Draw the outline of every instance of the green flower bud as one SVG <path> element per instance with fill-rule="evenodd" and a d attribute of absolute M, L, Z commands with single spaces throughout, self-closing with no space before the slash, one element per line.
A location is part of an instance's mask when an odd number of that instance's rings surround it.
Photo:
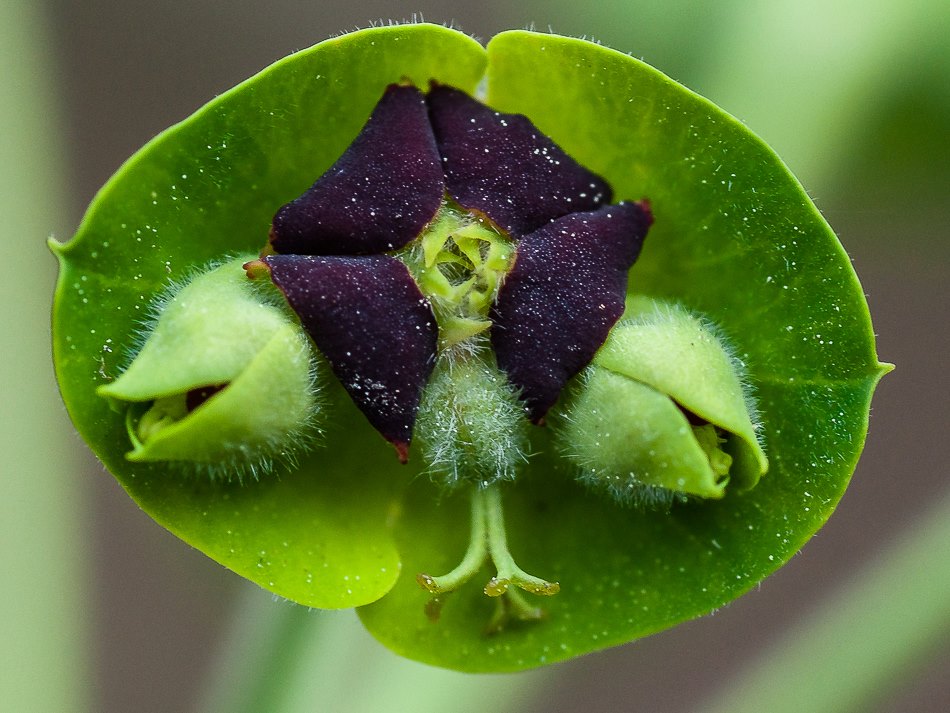
<path fill-rule="evenodd" d="M 97 394 L 128 405 L 127 424 L 133 447 L 126 457 L 134 462 L 181 461 L 198 465 L 224 476 L 256 475 L 275 461 L 291 459 L 305 443 L 317 408 L 313 371 L 313 358 L 308 339 L 298 325 L 257 286 L 248 281 L 242 266 L 250 256 L 221 264 L 201 274 L 158 303 L 157 317 L 137 356 L 116 380 L 99 388 Z"/>
<path fill-rule="evenodd" d="M 676 305 L 640 298 L 628 302 L 625 320 L 615 327 L 585 374 L 583 384 L 568 413 L 561 435 L 567 457 L 582 467 L 581 479 L 598 489 L 604 489 L 622 501 L 659 499 L 668 501 L 675 494 L 720 498 L 730 481 L 743 491 L 754 486 L 767 470 L 768 462 L 756 434 L 756 410 L 742 375 L 742 367 L 712 325 Z"/>

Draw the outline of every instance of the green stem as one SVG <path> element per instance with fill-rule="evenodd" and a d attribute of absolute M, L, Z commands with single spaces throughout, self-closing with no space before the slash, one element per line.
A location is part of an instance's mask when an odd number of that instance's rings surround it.
<path fill-rule="evenodd" d="M 235 630 L 220 645 L 221 658 L 211 680 L 209 695 L 194 708 L 205 713 L 311 713 L 315 711 L 337 711 L 341 713 L 387 713 L 391 711 L 474 713 L 484 710 L 484 700 L 489 699 L 497 710 L 517 710 L 546 684 L 550 674 L 543 670 L 517 675 L 488 675 L 474 676 L 438 669 L 406 660 L 386 650 L 365 631 L 352 612 L 319 612 L 275 601 L 255 587 L 248 586 L 234 613 Z"/>
<path fill-rule="evenodd" d="M 74 432 L 65 417 L 50 367 L 48 297 L 53 291 L 55 265 L 42 239 L 65 225 L 65 172 L 53 80 L 59 74 L 51 62 L 56 46 L 45 26 L 47 4 L 15 0 L 0 3 L 0 157 L 0 204 L 8 268 L 3 279 L 4 308 L 0 313 L 4 377 L 2 409 L 0 413 L 0 447 L 4 464 L 0 490 L 0 566 L 4 583 L 0 600 L 4 662 L 0 667 L 0 709 L 12 711 L 82 711 L 90 709 L 91 660 L 88 636 L 90 605 L 87 599 L 91 566 L 87 550 L 89 538 L 83 521 L 87 492 L 81 476 L 93 477 L 90 460 L 79 456 Z"/>
<path fill-rule="evenodd" d="M 929 658 L 950 632 L 950 559 L 945 555 L 950 536 L 950 493 L 939 504 L 916 522 L 902 538 L 827 602 L 818 611 L 769 652 L 762 654 L 755 665 L 701 710 L 705 713 L 753 713 L 764 710 L 773 713 L 839 713 L 864 711 L 915 668 Z"/>
<path fill-rule="evenodd" d="M 234 628 L 228 634 L 220 649 L 219 658 L 209 680 L 207 696 L 198 709 L 207 713 L 255 713 L 259 711 L 278 711 L 283 709 L 291 693 L 287 685 L 288 679 L 299 666 L 308 642 L 320 633 L 321 617 L 307 608 L 283 602 L 276 602 L 255 587 L 247 587 L 234 610 Z"/>

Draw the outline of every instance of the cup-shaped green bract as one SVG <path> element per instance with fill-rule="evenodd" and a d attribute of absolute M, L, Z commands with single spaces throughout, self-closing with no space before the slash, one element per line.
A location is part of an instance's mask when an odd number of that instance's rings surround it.
<path fill-rule="evenodd" d="M 130 439 L 134 447 L 125 457 L 134 462 L 174 461 L 192 465 L 221 476 L 256 474 L 276 461 L 292 460 L 311 439 L 317 406 L 312 353 L 304 332 L 269 295 L 248 280 L 242 265 L 252 256 L 244 256 L 200 272 L 181 287 L 174 286 L 152 306 L 156 316 L 147 333 L 142 335 L 143 345 L 126 370 L 113 381 L 98 387 L 98 394 L 113 400 L 127 415 Z"/>
<path fill-rule="evenodd" d="M 605 490 L 620 501 L 670 502 L 670 495 L 681 494 L 712 498 L 722 498 L 728 483 L 741 490 L 754 486 L 769 466 L 756 434 L 757 409 L 744 378 L 744 369 L 713 326 L 679 306 L 642 298 L 628 301 L 626 319 L 616 326 L 587 370 L 560 435 L 565 454 L 580 466 L 580 479 L 597 489 Z"/>
<path fill-rule="evenodd" d="M 829 517 L 851 477 L 865 438 L 871 393 L 884 370 L 875 355 L 873 330 L 861 286 L 841 245 L 783 162 L 741 123 L 652 68 L 624 54 L 579 40 L 522 31 L 501 33 L 484 47 L 460 32 L 431 25 L 381 27 L 338 37 L 280 61 L 153 140 L 122 167 L 97 196 L 72 241 L 54 248 L 62 264 L 53 314 L 54 354 L 63 398 L 77 429 L 128 493 L 158 522 L 203 552 L 275 594 L 313 608 L 357 607 L 366 628 L 394 651 L 432 664 L 469 671 L 521 670 L 626 642 L 711 611 L 750 589 L 795 554 Z M 512 482 L 503 482 L 506 537 L 491 552 L 560 585 L 560 593 L 544 599 L 545 619 L 483 635 L 496 605 L 476 586 L 463 586 L 449 596 L 437 624 L 429 620 L 416 574 L 451 572 L 466 551 L 471 507 L 464 487 L 448 492 L 426 476 L 427 465 L 416 447 L 402 466 L 339 384 L 326 379 L 322 444 L 275 479 L 198 479 L 182 475 L 177 461 L 132 462 L 125 415 L 97 390 L 124 377 L 122 352 L 137 339 L 142 319 L 167 284 L 222 256 L 261 250 L 278 209 L 306 191 L 351 145 L 389 85 L 410 83 L 424 92 L 434 82 L 472 95 L 483 85 L 486 104 L 500 112 L 523 114 L 570 157 L 611 184 L 614 202 L 648 199 L 654 220 L 629 279 L 630 292 L 680 303 L 723 328 L 756 393 L 769 470 L 754 489 L 756 433 L 688 398 L 643 372 L 632 375 L 596 361 L 594 366 L 662 395 L 669 407 L 719 425 L 732 466 L 722 498 L 688 498 L 667 511 L 623 508 L 581 486 L 556 428 L 529 427 L 528 460 Z M 230 375 L 210 372 L 167 393 L 222 383 Z M 224 394 L 224 388 L 190 413 L 149 438 L 185 424 Z M 551 420 L 569 405 L 564 396 L 551 409 Z M 152 386 L 133 398 L 160 396 Z"/>

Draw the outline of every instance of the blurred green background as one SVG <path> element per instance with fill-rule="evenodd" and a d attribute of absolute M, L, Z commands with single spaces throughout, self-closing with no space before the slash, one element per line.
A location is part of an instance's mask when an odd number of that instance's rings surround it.
<path fill-rule="evenodd" d="M 490 700 L 497 711 L 653 711 L 738 710 L 742 694 L 762 703 L 758 710 L 780 710 L 755 682 L 780 695 L 782 676 L 803 671 L 788 696 L 805 702 L 811 689 L 829 699 L 788 640 L 824 631 L 806 647 L 807 655 L 859 689 L 824 710 L 950 711 L 950 593 L 945 587 L 950 567 L 948 463 L 950 456 L 947 362 L 950 258 L 950 5 L 943 0 L 607 1 L 582 9 L 577 2 L 386 2 L 367 0 L 328 3 L 107 0 L 8 1 L 0 5 L 0 213 L 7 258 L 3 291 L 2 493 L 0 497 L 0 709 L 15 711 L 321 711 L 476 710 Z M 800 178 L 849 251 L 868 294 L 882 359 L 898 364 L 877 391 L 866 452 L 837 514 L 797 558 L 753 592 L 714 615 L 630 645 L 530 674 L 468 678 L 401 661 L 371 641 L 349 613 L 302 616 L 191 550 L 141 514 L 74 435 L 55 389 L 49 355 L 48 312 L 56 269 L 44 238 L 70 236 L 95 192 L 123 160 L 157 132 L 274 60 L 326 37 L 382 18 L 409 19 L 415 12 L 485 38 L 505 28 L 528 26 L 592 38 L 642 58 L 736 115 L 773 146 Z M 874 679 L 853 684 L 840 659 L 860 649 L 859 668 Z M 269 657 L 268 641 L 280 636 L 282 657 Z"/>

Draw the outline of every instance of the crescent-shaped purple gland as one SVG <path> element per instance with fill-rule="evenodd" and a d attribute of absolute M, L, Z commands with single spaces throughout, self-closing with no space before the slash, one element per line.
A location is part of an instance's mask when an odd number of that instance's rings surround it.
<path fill-rule="evenodd" d="M 628 272 L 637 258 L 648 229 L 653 219 L 647 201 L 609 205 L 592 212 L 574 213 L 546 225 L 519 242 L 513 267 L 503 283 L 491 312 L 491 340 L 498 364 L 521 394 L 527 415 L 538 424 L 556 401 L 566 382 L 588 364 L 623 311 Z"/>
<path fill-rule="evenodd" d="M 260 264 L 265 265 L 273 282 L 280 290 L 354 402 L 380 434 L 393 444 L 401 461 L 406 462 L 414 424 L 423 388 L 433 369 L 437 348 L 437 325 L 430 304 L 419 290 L 403 263 L 389 256 L 328 256 L 271 255 L 245 265 L 252 277 L 260 274 Z"/>
<path fill-rule="evenodd" d="M 435 84 L 428 95 L 429 113 L 442 161 L 448 193 L 462 207 L 482 213 L 515 238 L 529 234 L 552 220 L 574 212 L 593 210 L 612 201 L 612 190 L 604 179 L 580 165 L 544 134 L 526 116 L 497 112 L 457 89 Z"/>
<path fill-rule="evenodd" d="M 330 255 L 374 254 L 399 249 L 418 236 L 436 214 L 444 198 L 444 181 L 439 156 L 427 114 L 424 97 L 416 87 L 393 84 L 389 86 L 360 133 L 335 164 L 302 195 L 277 211 L 270 232 L 270 246 L 278 254 Z"/>

